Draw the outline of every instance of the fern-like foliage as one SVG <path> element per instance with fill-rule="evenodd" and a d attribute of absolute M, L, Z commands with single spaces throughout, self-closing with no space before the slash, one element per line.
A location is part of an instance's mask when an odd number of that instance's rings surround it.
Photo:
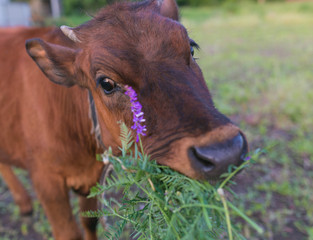
<path fill-rule="evenodd" d="M 131 132 L 127 128 L 125 124 L 121 124 L 122 157 L 114 157 L 109 149 L 105 154 L 114 168 L 114 174 L 111 174 L 106 180 L 106 184 L 93 187 L 91 191 L 90 197 L 101 196 L 103 192 L 113 192 L 119 190 L 123 191 L 121 199 L 110 198 L 108 199 L 100 199 L 104 207 L 97 211 L 84 212 L 84 216 L 95 217 L 99 217 L 106 216 L 113 219 L 113 224 L 107 226 L 105 237 L 108 239 L 122 239 L 123 231 L 130 231 L 127 239 L 176 240 L 176 239 L 189 240 L 195 239 L 200 240 L 233 239 L 245 239 L 232 225 L 227 224 L 228 208 L 230 208 L 232 214 L 238 215 L 250 223 L 252 227 L 259 231 L 263 231 L 241 211 L 229 202 L 226 202 L 225 197 L 220 195 L 217 190 L 220 186 L 225 187 L 226 182 L 218 182 L 214 186 L 207 182 L 200 182 L 189 178 L 164 166 L 160 166 L 154 161 L 149 161 L 149 157 L 138 150 L 137 144 L 134 151 L 130 150 L 134 143 Z M 233 171 L 224 176 L 229 181 L 230 177 L 248 164 L 251 160 Z"/>

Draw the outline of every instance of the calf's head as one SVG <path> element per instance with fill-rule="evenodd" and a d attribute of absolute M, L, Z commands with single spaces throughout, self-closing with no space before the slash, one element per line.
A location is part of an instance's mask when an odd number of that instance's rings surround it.
<path fill-rule="evenodd" d="M 89 90 L 94 98 L 103 142 L 106 146 L 112 146 L 114 150 L 120 145 L 118 121 L 124 121 L 130 128 L 132 121 L 129 97 L 125 95 L 126 85 L 131 86 L 137 93 L 139 102 L 142 104 L 147 128 L 146 136 L 142 138 L 144 149 L 148 153 L 161 164 L 166 165 L 190 177 L 200 179 L 217 179 L 231 164 L 237 165 L 242 162 L 247 151 L 247 144 L 244 136 L 238 128 L 215 108 L 199 67 L 193 57 L 193 48 L 197 46 L 195 42 L 190 39 L 185 28 L 179 23 L 177 6 L 174 0 L 152 0 L 139 3 L 121 3 L 113 5 L 101 10 L 92 20 L 76 28 L 61 27 L 56 43 L 52 44 L 39 39 L 32 39 L 27 41 L 26 46 L 28 53 L 51 81 L 66 86 L 78 85 Z"/>

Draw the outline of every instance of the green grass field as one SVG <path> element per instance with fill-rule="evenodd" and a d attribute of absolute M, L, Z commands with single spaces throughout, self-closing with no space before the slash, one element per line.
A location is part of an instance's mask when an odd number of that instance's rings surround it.
<path fill-rule="evenodd" d="M 195 54 L 201 67 L 218 109 L 228 116 L 244 130 L 250 143 L 250 149 L 262 148 L 268 151 L 250 168 L 236 177 L 237 184 L 231 187 L 236 194 L 232 202 L 241 209 L 264 229 L 264 235 L 259 235 L 239 219 L 233 218 L 232 222 L 240 228 L 244 236 L 250 240 L 313 240 L 313 234 L 313 41 L 313 3 L 280 3 L 260 5 L 250 4 L 240 5 L 228 4 L 218 8 L 185 8 L 181 10 L 182 20 L 190 35 L 200 45 L 201 50 Z M 45 239 L 50 237 L 49 227 L 37 202 L 35 201 L 34 229 L 29 227 L 30 223 L 18 221 L 17 209 L 13 204 L 5 185 L 0 177 L 0 239 L 26 239 L 40 239 L 39 234 Z M 83 18 L 65 18 L 66 22 L 72 25 L 78 24 Z M 23 172 L 24 182 L 28 182 Z"/>

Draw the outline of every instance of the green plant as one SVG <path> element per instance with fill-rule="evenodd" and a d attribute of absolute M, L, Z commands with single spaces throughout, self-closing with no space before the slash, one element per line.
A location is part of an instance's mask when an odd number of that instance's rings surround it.
<path fill-rule="evenodd" d="M 103 206 L 102 210 L 85 212 L 83 216 L 94 217 L 100 217 L 105 216 L 114 218 L 114 224 L 108 227 L 105 236 L 109 239 L 121 239 L 122 234 L 125 229 L 131 229 L 131 237 L 137 239 L 200 239 L 225 239 L 227 231 L 229 239 L 245 239 L 232 225 L 230 221 L 230 212 L 242 218 L 260 233 L 263 230 L 241 211 L 228 201 L 223 189 L 229 189 L 226 185 L 236 173 L 247 166 L 252 160 L 247 161 L 238 168 L 229 168 L 229 172 L 224 175 L 224 181 L 217 182 L 214 186 L 207 182 L 202 182 L 191 179 L 167 167 L 158 165 L 155 161 L 150 161 L 149 156 L 142 153 L 141 141 L 139 141 L 140 151 L 137 144 L 133 142 L 131 133 L 124 124 L 121 124 L 121 137 L 122 145 L 120 158 L 113 156 L 110 149 L 104 153 L 102 157 L 109 160 L 114 169 L 114 174 L 107 178 L 104 185 L 99 184 L 91 190 L 90 197 L 98 196 L 105 192 L 115 191 L 120 188 L 123 192 L 123 196 L 119 201 L 115 198 L 101 199 Z M 134 145 L 133 151 L 131 145 Z"/>

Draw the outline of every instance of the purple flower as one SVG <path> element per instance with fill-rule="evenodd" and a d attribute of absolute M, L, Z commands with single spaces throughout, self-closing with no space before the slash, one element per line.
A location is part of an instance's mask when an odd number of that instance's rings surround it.
<path fill-rule="evenodd" d="M 141 135 L 145 136 L 146 126 L 142 124 L 145 122 L 144 115 L 144 114 L 142 111 L 142 106 L 137 99 L 137 95 L 133 88 L 127 85 L 126 86 L 127 91 L 124 93 L 130 97 L 131 106 L 131 110 L 133 114 L 133 121 L 134 125 L 130 128 L 136 131 L 136 142 L 138 142 L 139 138 L 140 134 Z"/>

